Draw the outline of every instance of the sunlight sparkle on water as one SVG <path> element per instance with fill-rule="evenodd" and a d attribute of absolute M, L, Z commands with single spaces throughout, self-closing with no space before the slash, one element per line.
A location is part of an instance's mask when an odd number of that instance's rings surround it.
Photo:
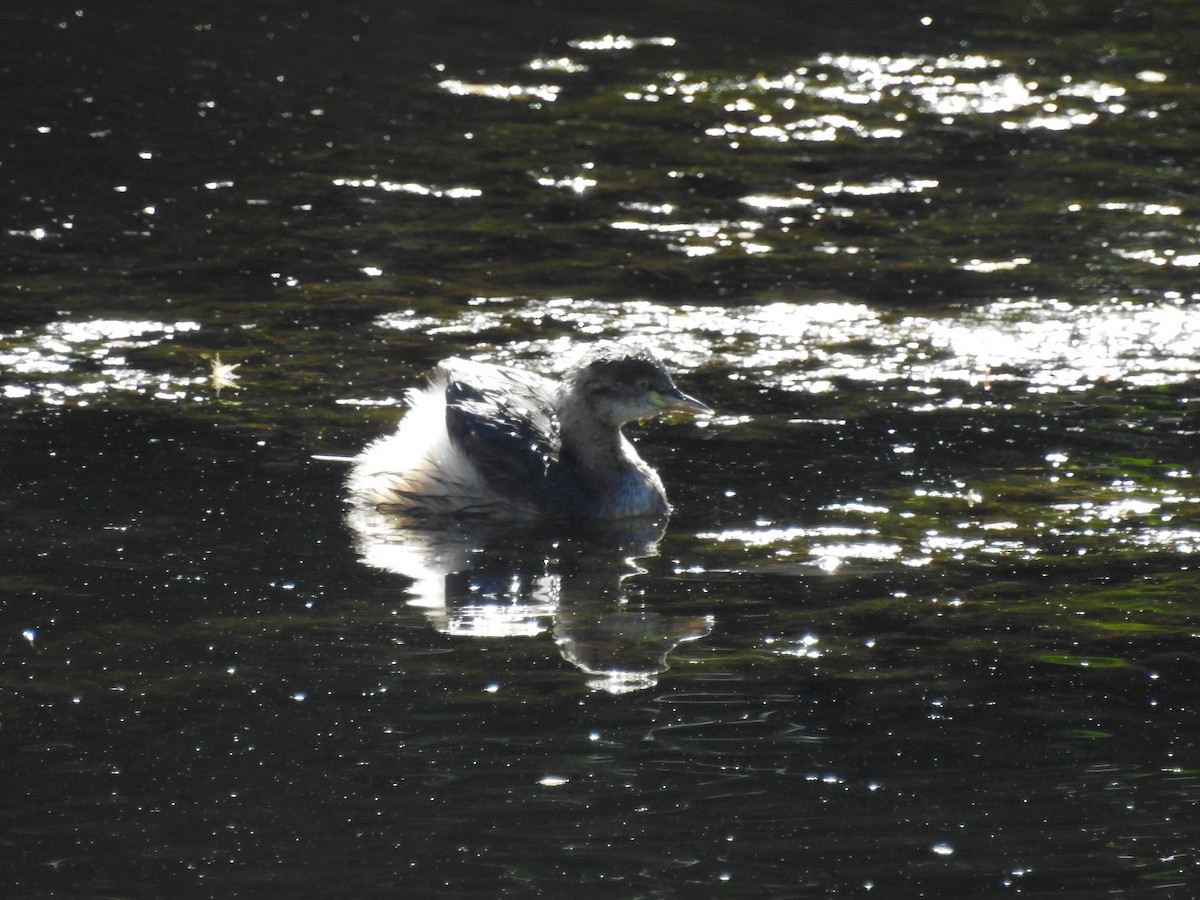
<path fill-rule="evenodd" d="M 981 272 L 987 273 L 1012 270 L 1024 265 L 1030 264 L 1031 259 L 1023 257 L 1018 257 L 1008 260 L 986 261 L 978 259 L 972 259 L 966 262 L 960 263 L 959 267 L 966 271 Z"/>
<path fill-rule="evenodd" d="M 723 531 L 697 534 L 697 538 L 720 543 L 736 543 L 748 548 L 775 547 L 775 556 L 789 556 L 803 548 L 813 564 L 829 573 L 852 561 L 892 561 L 899 558 L 903 549 L 900 544 L 871 540 L 827 542 L 829 538 L 871 537 L 879 533 L 877 529 L 861 527 L 836 525 L 767 527 L 756 529 L 728 529 Z M 812 539 L 807 547 L 799 546 L 807 539 Z"/>
<path fill-rule="evenodd" d="M 693 257 L 708 256 L 721 250 L 735 247 L 746 253 L 764 253 L 771 249 L 768 245 L 753 241 L 756 232 L 763 227 L 762 223 L 750 220 L 679 223 L 667 223 L 625 220 L 610 222 L 610 227 L 617 230 L 636 231 L 670 238 L 666 245 L 668 249 Z"/>
<path fill-rule="evenodd" d="M 693 86 L 683 99 L 690 102 L 707 95 L 719 100 L 728 120 L 705 130 L 708 136 L 725 139 L 736 148 L 744 138 L 777 142 L 800 141 L 834 141 L 846 136 L 877 140 L 894 140 L 904 138 L 914 115 L 936 116 L 946 125 L 966 117 L 993 119 L 996 126 L 1008 130 L 1063 130 L 1090 125 L 1103 114 L 1115 115 L 1125 112 L 1125 105 L 1113 102 L 1125 94 L 1124 87 L 1096 81 L 1075 82 L 1069 74 L 1045 85 L 1003 70 L 1002 62 L 979 55 L 940 57 L 871 57 L 826 54 L 785 74 L 710 84 L 679 73 L 626 95 L 629 99 L 656 100 L 678 94 L 679 83 Z M 800 111 L 811 108 L 812 98 L 844 107 L 843 111 L 804 115 Z"/>
<path fill-rule="evenodd" d="M 668 36 L 639 38 L 622 35 L 607 34 L 597 38 L 580 39 L 569 41 L 569 46 L 580 50 L 593 51 L 631 50 L 640 47 L 656 46 L 671 47 L 676 44 L 676 39 Z"/>
<path fill-rule="evenodd" d="M 1176 250 L 1169 248 L 1160 250 L 1150 249 L 1129 250 L 1114 248 L 1112 252 L 1119 257 L 1126 259 L 1145 262 L 1155 266 L 1171 266 L 1187 268 L 1193 268 L 1200 267 L 1200 254 L 1188 253 L 1180 253 Z"/>
<path fill-rule="evenodd" d="M 860 542 L 853 543 L 814 544 L 809 547 L 809 551 L 819 568 L 828 571 L 833 571 L 851 561 L 889 561 L 899 559 L 903 549 L 901 545 L 893 543 Z"/>
<path fill-rule="evenodd" d="M 839 181 L 821 188 L 822 193 L 830 195 L 848 194 L 858 196 L 886 195 L 919 193 L 936 188 L 941 184 L 937 179 L 907 179 L 889 178 L 877 182 L 862 184 L 850 184 Z"/>
<path fill-rule="evenodd" d="M 1128 111 L 1122 86 L 1091 80 L 1075 80 L 1069 73 L 1039 82 L 1005 70 L 1001 62 L 977 54 L 945 57 L 866 57 L 827 54 L 782 75 L 711 80 L 683 71 L 665 71 L 657 81 L 622 91 L 625 99 L 638 102 L 672 101 L 707 105 L 717 117 L 703 133 L 737 151 L 764 143 L 859 141 L 901 141 L 926 132 L 932 116 L 944 127 L 967 121 L 972 127 L 1004 131 L 1063 131 L 1087 126 Z M 769 185 L 740 199 L 749 208 L 778 214 L 778 226 L 790 231 L 787 213 L 803 210 L 802 219 L 852 218 L 859 214 L 853 200 L 906 193 L 927 193 L 934 197 L 942 187 L 938 179 L 917 176 L 906 182 L 894 177 L 867 184 L 798 185 L 794 191 L 775 190 Z M 696 259 L 724 253 L 770 253 L 780 244 L 767 236 L 753 241 L 729 236 L 727 223 L 616 221 L 610 227 L 641 231 L 652 239 L 683 232 L 689 240 L 670 240 L 669 249 Z M 1113 252 L 1156 265 L 1200 267 L 1200 255 L 1180 249 L 1115 248 Z M 1030 256 L 1016 255 L 1006 258 L 950 259 L 950 265 L 989 275 L 1032 263 Z M 820 197 L 846 197 L 847 203 L 835 206 L 820 203 Z M 1160 214 L 1171 214 L 1159 203 Z"/>
<path fill-rule="evenodd" d="M 555 58 L 537 58 L 530 61 L 526 67 L 532 71 L 553 71 L 568 74 L 575 74 L 588 71 L 588 66 L 577 62 L 567 57 L 559 57 Z"/>
<path fill-rule="evenodd" d="M 549 103 L 555 102 L 562 88 L 556 85 L 526 85 L 483 83 L 472 83 L 454 79 L 440 81 L 437 86 L 448 93 L 463 96 L 475 96 L 508 101 L 522 101 L 537 100 Z"/>
<path fill-rule="evenodd" d="M 464 309 L 453 319 L 439 320 L 403 312 L 379 317 L 380 327 L 466 335 L 541 323 L 549 309 L 558 325 L 592 337 L 617 338 L 631 330 L 656 347 L 676 368 L 716 364 L 755 381 L 791 390 L 821 393 L 844 379 L 881 383 L 904 382 L 921 385 L 1022 382 L 1035 392 L 1080 391 L 1118 380 L 1141 386 L 1188 382 L 1200 372 L 1200 318 L 1181 296 L 1171 300 L 1140 302 L 1113 300 L 1074 305 L 1051 299 L 1003 300 L 951 315 L 888 317 L 862 304 L 840 302 L 778 303 L 744 307 L 668 305 L 645 301 L 610 302 L 573 298 L 532 304 L 513 297 Z M 498 361 L 537 360 L 552 365 L 566 347 L 559 338 L 527 341 L 506 350 L 488 346 L 483 357 Z"/>
<path fill-rule="evenodd" d="M 1097 204 L 1096 209 L 1108 211 L 1128 211 L 1147 215 L 1178 216 L 1182 214 L 1182 207 L 1172 204 L 1152 203 L 1105 202 Z"/>
<path fill-rule="evenodd" d="M 376 189 L 389 193 L 404 193 L 438 198 L 461 199 L 469 199 L 482 196 L 482 191 L 476 188 L 462 187 L 443 188 L 412 182 L 395 182 L 373 178 L 360 179 L 346 178 L 335 178 L 333 184 L 340 187 L 367 189 Z"/>
<path fill-rule="evenodd" d="M 181 321 L 173 323 L 141 320 L 89 319 L 52 322 L 34 330 L 1 335 L 0 366 L 10 373 L 25 377 L 26 383 L 0 385 L 4 396 L 13 399 L 34 394 L 50 405 L 86 405 L 93 399 L 113 391 L 140 393 L 162 399 L 178 400 L 187 395 L 186 387 L 206 383 L 207 375 L 179 376 L 153 373 L 129 366 L 124 352 L 148 348 L 200 329 L 197 322 Z"/>
<path fill-rule="evenodd" d="M 758 210 L 771 210 L 805 208 L 817 205 L 816 195 L 865 197 L 920 193 L 935 189 L 939 186 L 939 181 L 932 179 L 911 179 L 905 180 L 890 178 L 874 182 L 857 184 L 840 181 L 819 187 L 813 184 L 801 183 L 794 185 L 797 193 L 790 196 L 763 194 L 754 194 L 741 197 L 739 201 Z"/>
<path fill-rule="evenodd" d="M 817 659 L 824 655 L 817 646 L 819 639 L 811 634 L 805 634 L 797 639 L 789 640 L 768 636 L 764 638 L 764 643 L 771 647 L 772 651 L 782 656 L 792 656 L 800 658 Z"/>
<path fill-rule="evenodd" d="M 719 532 L 701 533 L 696 536 L 706 540 L 735 542 L 751 547 L 777 545 L 811 537 L 853 536 L 878 533 L 872 530 L 850 526 L 821 526 L 813 527 L 792 526 L 779 528 L 767 527 L 759 529 L 730 529 Z"/>
<path fill-rule="evenodd" d="M 551 187 L 569 190 L 579 195 L 598 184 L 596 179 L 586 175 L 576 175 L 556 179 L 551 176 L 541 176 L 537 178 L 538 185 L 544 187 Z M 593 164 L 586 164 L 585 168 L 590 169 Z"/>

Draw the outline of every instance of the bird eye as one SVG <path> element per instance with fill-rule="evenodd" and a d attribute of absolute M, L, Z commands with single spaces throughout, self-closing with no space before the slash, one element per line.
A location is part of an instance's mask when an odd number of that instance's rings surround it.
<path fill-rule="evenodd" d="M 647 392 L 651 390 L 652 385 L 649 379 L 642 378 L 637 380 L 636 384 L 637 390 Z"/>

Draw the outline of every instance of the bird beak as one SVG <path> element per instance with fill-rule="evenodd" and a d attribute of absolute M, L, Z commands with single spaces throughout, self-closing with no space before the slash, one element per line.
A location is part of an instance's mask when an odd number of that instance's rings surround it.
<path fill-rule="evenodd" d="M 666 410 L 682 412 L 693 415 L 705 415 L 712 414 L 713 410 L 702 402 L 674 388 L 671 392 L 661 393 L 652 391 L 649 395 L 652 403 L 659 408 Z"/>

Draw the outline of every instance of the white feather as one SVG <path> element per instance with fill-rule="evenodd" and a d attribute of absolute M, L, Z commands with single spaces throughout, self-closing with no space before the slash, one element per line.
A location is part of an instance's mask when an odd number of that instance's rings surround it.
<path fill-rule="evenodd" d="M 498 495 L 482 476 L 478 468 L 451 440 L 446 425 L 445 384 L 439 379 L 424 387 L 409 390 L 406 396 L 408 409 L 396 431 L 369 444 L 356 460 L 347 480 L 347 486 L 352 493 L 370 504 L 402 511 L 443 515 L 485 510 L 488 506 L 504 502 L 509 516 L 535 516 L 533 508 L 523 509 Z"/>

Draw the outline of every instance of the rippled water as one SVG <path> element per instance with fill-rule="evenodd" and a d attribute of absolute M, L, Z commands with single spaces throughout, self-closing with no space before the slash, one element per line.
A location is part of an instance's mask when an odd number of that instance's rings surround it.
<path fill-rule="evenodd" d="M 6 94 L 15 111 L 1 126 L 0 401 L 8 491 L 0 501 L 10 559 L 0 580 L 6 638 L 0 681 L 0 763 L 9 781 L 0 876 L 21 896 L 667 896 L 1190 897 L 1197 872 L 1196 700 L 1200 527 L 1196 171 L 1199 19 L 1189 3 L 1044 8 L 1004 3 L 836 7 L 520 4 L 514 9 L 459 2 L 413 11 L 375 3 L 307 10 L 259 3 L 0 12 Z M 635 424 L 630 435 L 660 471 L 676 508 L 670 522 L 601 529 L 414 529 L 343 503 L 344 458 L 396 424 L 406 391 L 435 360 L 452 354 L 560 373 L 579 340 L 633 336 L 660 351 L 683 388 L 716 408 L 713 418 Z"/>

